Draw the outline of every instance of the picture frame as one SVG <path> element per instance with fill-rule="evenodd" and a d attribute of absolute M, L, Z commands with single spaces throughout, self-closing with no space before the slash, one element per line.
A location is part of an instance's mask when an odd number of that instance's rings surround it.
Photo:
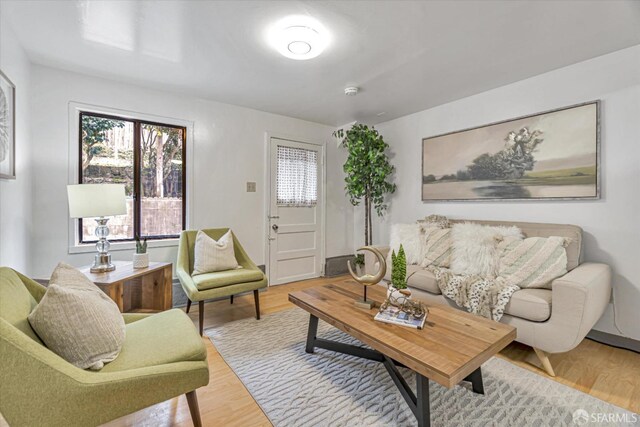
<path fill-rule="evenodd" d="M 570 200 L 595 200 L 600 198 L 600 100 L 595 100 L 429 137 L 422 139 L 422 168 L 421 197 L 423 202 L 493 201 Z"/>
<path fill-rule="evenodd" d="M 15 122 L 15 86 L 11 80 L 0 70 L 0 179 L 16 179 L 15 162 Z"/>

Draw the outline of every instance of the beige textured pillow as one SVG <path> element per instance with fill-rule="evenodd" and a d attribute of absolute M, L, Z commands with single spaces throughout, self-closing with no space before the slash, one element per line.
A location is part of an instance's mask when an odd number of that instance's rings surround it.
<path fill-rule="evenodd" d="M 443 229 L 452 227 L 447 217 L 440 215 L 433 214 L 428 216 L 423 219 L 416 222 L 419 224 L 424 225 L 430 227 L 435 227 Z"/>
<path fill-rule="evenodd" d="M 194 264 L 193 275 L 219 271 L 229 270 L 238 268 L 238 264 L 234 254 L 233 237 L 230 229 L 217 241 L 201 231 L 197 232 L 194 253 Z"/>
<path fill-rule="evenodd" d="M 98 370 L 118 356 L 125 339 L 125 324 L 117 305 L 82 273 L 70 265 L 60 263 L 53 272 L 46 292 L 41 301 L 28 316 L 31 326 L 48 348 L 72 364 L 82 369 Z"/>
<path fill-rule="evenodd" d="M 547 238 L 539 237 L 533 237 L 513 242 L 506 247 L 500 262 L 499 275 L 505 279 L 507 283 L 524 288 L 551 288 L 551 282 L 567 273 L 567 261 L 566 246 L 570 243 L 568 238 L 552 236 Z"/>
<path fill-rule="evenodd" d="M 433 266 L 448 268 L 450 265 L 450 261 L 452 248 L 451 229 L 449 228 L 442 229 L 437 227 L 426 227 L 422 226 L 425 234 L 425 255 L 421 265 L 422 267 Z"/>

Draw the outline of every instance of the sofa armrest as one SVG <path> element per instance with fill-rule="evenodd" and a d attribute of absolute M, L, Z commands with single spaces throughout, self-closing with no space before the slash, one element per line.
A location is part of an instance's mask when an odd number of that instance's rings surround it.
<path fill-rule="evenodd" d="M 378 270 L 379 266 L 378 264 L 377 257 L 372 252 L 368 251 L 364 251 L 365 259 L 365 267 L 364 269 L 366 274 L 375 274 Z M 390 250 L 390 246 L 372 246 L 376 249 L 379 250 L 386 259 Z M 391 268 L 388 265 L 387 268 Z"/>
<path fill-rule="evenodd" d="M 611 291 L 611 280 L 612 276 L 611 269 L 608 265 L 600 263 L 583 263 L 565 275 L 552 281 L 552 308 L 551 321 L 555 326 L 555 330 L 548 336 L 543 339 L 552 345 L 545 346 L 549 352 L 560 352 L 570 350 L 578 345 L 601 317 L 610 301 Z"/>

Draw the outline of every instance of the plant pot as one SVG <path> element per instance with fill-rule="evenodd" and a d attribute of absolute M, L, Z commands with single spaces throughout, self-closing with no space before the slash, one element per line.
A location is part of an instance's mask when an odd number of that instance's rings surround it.
<path fill-rule="evenodd" d="M 360 277 L 364 275 L 364 265 L 359 265 L 358 263 L 355 267 L 356 271 L 356 274 Z"/>
<path fill-rule="evenodd" d="M 147 253 L 134 253 L 133 256 L 133 268 L 136 269 L 147 268 L 149 265 L 149 254 Z"/>
<path fill-rule="evenodd" d="M 411 299 L 411 292 L 407 289 L 403 289 L 402 292 L 391 284 L 389 284 L 387 292 L 387 297 L 390 303 L 395 306 L 399 306 L 403 304 L 407 300 Z"/>

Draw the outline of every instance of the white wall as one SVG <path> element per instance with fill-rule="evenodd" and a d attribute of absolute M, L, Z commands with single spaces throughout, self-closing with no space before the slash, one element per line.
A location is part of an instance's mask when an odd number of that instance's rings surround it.
<path fill-rule="evenodd" d="M 585 260 L 609 263 L 614 271 L 615 326 L 612 309 L 603 317 L 595 329 L 640 339 L 640 225 L 640 46 L 636 46 L 437 107 L 381 124 L 377 127 L 391 146 L 396 172 L 397 193 L 391 198 L 391 209 L 385 220 L 374 227 L 377 242 L 387 242 L 390 223 L 409 222 L 432 213 L 445 215 L 455 218 L 508 220 L 575 224 L 584 228 Z M 422 203 L 421 198 L 421 142 L 422 138 L 596 99 L 601 99 L 602 199 L 595 201 Z M 357 243 L 361 241 L 362 216 L 357 210 L 354 228 Z"/>
<path fill-rule="evenodd" d="M 77 266 L 91 262 L 94 253 L 68 254 L 68 215 L 66 189 L 68 183 L 69 149 L 77 150 L 77 135 L 69 135 L 69 102 L 82 103 L 189 121 L 193 122 L 194 136 L 188 143 L 193 143 L 191 167 L 187 172 L 192 180 L 190 228 L 232 227 L 256 264 L 264 264 L 265 218 L 265 131 L 327 144 L 327 181 L 326 256 L 330 257 L 352 253 L 352 209 L 343 194 L 341 169 L 344 153 L 339 152 L 331 135 L 332 127 L 226 104 L 181 96 L 174 93 L 153 90 L 35 65 L 32 70 L 33 90 L 31 121 L 34 151 L 34 210 L 33 223 L 34 263 L 30 271 L 37 277 L 47 277 L 57 262 L 63 260 Z M 175 261 L 176 246 L 150 249 L 151 258 L 155 260 Z M 111 252 L 114 259 L 131 260 L 131 249 Z M 256 181 L 257 192 L 247 194 L 245 186 L 246 181 Z"/>
<path fill-rule="evenodd" d="M 30 65 L 25 53 L 19 44 L 16 37 L 1 15 L 0 20 L 0 68 L 16 86 L 16 180 L 0 179 L 0 266 L 10 266 L 21 272 L 27 272 L 30 255 L 31 191 L 31 169 L 29 123 L 31 118 L 29 111 L 30 83 Z"/>

